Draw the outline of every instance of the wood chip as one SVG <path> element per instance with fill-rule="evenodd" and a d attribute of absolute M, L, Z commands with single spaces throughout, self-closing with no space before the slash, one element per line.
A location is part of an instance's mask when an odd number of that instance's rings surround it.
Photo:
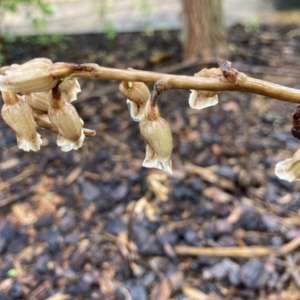
<path fill-rule="evenodd" d="M 17 158 L 12 158 L 10 159 L 9 159 L 1 163 L 0 164 L 0 170 L 5 170 L 13 168 L 19 164 L 20 162 L 21 161 Z"/>
<path fill-rule="evenodd" d="M 55 294 L 45 300 L 67 300 L 71 299 L 71 296 L 66 294 Z"/>
<path fill-rule="evenodd" d="M 186 163 L 185 166 L 187 172 L 198 175 L 203 179 L 211 183 L 217 183 L 219 178 L 218 177 L 210 168 L 204 168 L 190 163 Z"/>
<path fill-rule="evenodd" d="M 210 187 L 203 190 L 203 195 L 209 199 L 210 199 L 217 203 L 227 203 L 229 202 L 234 198 L 229 194 L 216 187 Z"/>
<path fill-rule="evenodd" d="M 82 168 L 80 167 L 76 167 L 67 177 L 64 181 L 64 185 L 69 185 L 75 181 L 78 177 L 80 174 L 82 170 Z"/>
<path fill-rule="evenodd" d="M 182 290 L 184 294 L 184 295 L 188 297 L 188 299 L 193 300 L 209 300 L 209 295 L 208 295 L 193 287 L 188 286 L 184 286 L 183 288 L 182 286 Z"/>

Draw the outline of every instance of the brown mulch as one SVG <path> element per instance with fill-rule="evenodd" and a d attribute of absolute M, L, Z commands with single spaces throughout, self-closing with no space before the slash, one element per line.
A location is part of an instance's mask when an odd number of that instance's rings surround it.
<path fill-rule="evenodd" d="M 57 148 L 55 134 L 40 129 L 44 142 L 41 151 L 25 153 L 17 148 L 14 134 L 1 118 L 0 130 L 0 299 L 64 300 L 117 299 L 136 300 L 201 299 L 248 299 L 288 300 L 300 298 L 300 245 L 299 190 L 298 183 L 289 183 L 275 178 L 274 171 L 275 162 L 290 157 L 300 144 L 290 135 L 291 121 L 290 116 L 296 105 L 281 102 L 256 95 L 225 92 L 219 95 L 220 105 L 200 111 L 190 109 L 187 103 L 189 91 L 168 91 L 160 97 L 161 115 L 167 119 L 172 129 L 174 143 L 173 160 L 174 174 L 170 176 L 158 170 L 150 170 L 140 167 L 145 154 L 145 145 L 139 133 L 138 124 L 130 119 L 125 100 L 119 92 L 117 82 L 81 81 L 83 91 L 75 105 L 86 126 L 97 131 L 97 137 L 86 139 L 81 150 L 64 153 Z M 33 37 L 20 38 L 6 45 L 6 63 L 20 63 L 35 57 L 49 57 L 54 61 L 95 62 L 101 65 L 122 68 L 129 67 L 148 70 L 167 70 L 183 74 L 193 74 L 206 65 L 197 62 L 187 65 L 180 64 L 182 52 L 179 32 L 158 32 L 149 37 L 141 33 L 121 34 L 112 42 L 101 35 L 84 35 L 63 37 L 46 44 Z M 233 66 L 251 76 L 298 88 L 300 77 L 300 26 L 262 26 L 258 32 L 238 25 L 230 29 L 229 40 L 230 56 Z"/>

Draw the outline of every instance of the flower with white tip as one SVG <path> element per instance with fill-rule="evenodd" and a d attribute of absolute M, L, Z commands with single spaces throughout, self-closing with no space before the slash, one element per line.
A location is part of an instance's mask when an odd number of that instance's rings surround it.
<path fill-rule="evenodd" d="M 145 113 L 145 117 L 141 121 L 139 125 L 140 131 L 141 134 L 147 144 L 146 149 L 146 156 L 143 162 L 142 166 L 149 168 L 157 168 L 165 171 L 172 174 L 172 164 L 171 157 L 173 146 L 172 138 L 172 134 L 169 125 L 165 119 L 161 118 L 159 112 L 156 101 L 151 101 L 151 99 L 146 103 Z"/>
<path fill-rule="evenodd" d="M 83 130 L 83 126 L 82 121 L 79 116 L 74 106 L 70 103 L 63 100 L 61 96 L 61 93 L 58 87 L 53 89 L 53 93 L 48 112 L 49 119 L 53 125 L 57 128 L 58 132 L 57 145 L 65 152 L 71 151 L 72 149 L 76 150 L 82 146 L 85 136 Z"/>
<path fill-rule="evenodd" d="M 18 147 L 26 151 L 38 151 L 42 143 L 41 137 L 36 131 L 36 124 L 33 115 L 32 109 L 24 99 L 20 96 L 10 91 L 2 92 L 4 104 L 1 111 L 2 116 L 5 122 L 15 131 L 17 139 Z"/>
<path fill-rule="evenodd" d="M 73 79 L 66 79 L 61 82 L 59 86 L 61 92 L 61 96 L 64 101 L 71 102 L 77 100 L 77 94 L 81 92 L 81 88 L 79 83 L 77 79 L 71 78 Z"/>
<path fill-rule="evenodd" d="M 138 122 L 144 117 L 145 106 L 147 101 L 150 97 L 150 92 L 147 86 L 142 82 L 130 82 L 124 81 L 119 85 L 119 89 L 122 94 L 127 98 L 127 102 L 132 119 Z"/>
<path fill-rule="evenodd" d="M 218 104 L 218 98 L 217 94 L 220 92 L 214 91 L 213 91 L 191 90 L 191 93 L 189 99 L 189 104 L 191 108 L 200 110 L 201 109 L 212 106 Z M 194 74 L 195 77 L 213 77 L 222 76 L 222 72 L 219 68 L 215 68 L 207 69 L 205 68 L 199 72 Z"/>

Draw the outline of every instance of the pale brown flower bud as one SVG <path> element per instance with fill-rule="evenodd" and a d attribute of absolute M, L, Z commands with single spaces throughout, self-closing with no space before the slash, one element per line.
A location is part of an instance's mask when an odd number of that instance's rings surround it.
<path fill-rule="evenodd" d="M 300 180 L 300 150 L 298 150 L 293 156 L 292 158 L 289 158 L 276 164 L 275 171 L 276 176 L 282 180 L 286 180 L 290 182 L 298 180 Z"/>
<path fill-rule="evenodd" d="M 36 58 L 21 65 L 13 65 L 10 67 L 5 67 L 0 69 L 0 90 L 5 91 L 9 91 L 27 93 L 35 92 L 48 91 L 56 85 L 58 81 L 54 79 L 50 72 L 51 66 L 53 65 L 52 61 L 46 58 Z"/>
<path fill-rule="evenodd" d="M 218 98 L 217 94 L 220 92 L 214 91 L 213 91 L 191 90 L 191 93 L 189 99 L 189 104 L 191 108 L 195 109 L 199 109 L 199 110 L 207 107 L 216 105 L 218 102 Z M 194 76 L 199 77 L 215 77 L 222 76 L 222 72 L 219 68 L 215 68 L 207 69 L 206 68 L 195 74 L 194 75 Z"/>
<path fill-rule="evenodd" d="M 40 136 L 36 131 L 36 123 L 35 123 L 32 110 L 26 101 L 20 96 L 10 91 L 6 92 L 2 92 L 4 103 L 1 113 L 4 120 L 15 132 L 16 134 L 18 146 L 21 149 L 25 151 L 38 151 L 42 142 Z"/>
<path fill-rule="evenodd" d="M 144 113 L 145 107 L 147 101 L 150 97 L 150 92 L 147 86 L 142 82 L 128 82 L 124 81 L 119 85 L 119 89 L 122 94 L 127 98 L 127 102 L 132 119 L 138 122 L 144 117 Z"/>
<path fill-rule="evenodd" d="M 172 164 L 171 157 L 173 146 L 172 138 L 172 134 L 169 126 L 166 120 L 160 117 L 156 102 L 153 106 L 149 100 L 146 105 L 145 112 L 145 117 L 141 121 L 139 125 L 140 131 L 143 137 L 147 144 L 146 149 L 146 156 L 143 162 L 142 166 L 149 168 L 157 168 L 163 170 L 172 174 Z"/>
<path fill-rule="evenodd" d="M 57 129 L 59 134 L 57 140 L 57 145 L 60 146 L 62 151 L 67 152 L 73 149 L 77 150 L 77 149 L 81 147 L 85 136 L 84 136 L 82 124 L 81 120 L 74 106 L 68 102 L 64 101 L 61 97 L 61 94 L 58 88 L 53 88 L 53 94 L 48 111 L 48 115 L 51 122 Z"/>
<path fill-rule="evenodd" d="M 25 99 L 29 104 L 32 108 L 43 112 L 47 112 L 52 98 L 52 88 L 51 90 L 42 92 L 38 92 L 27 94 L 26 93 Z M 65 80 L 60 83 L 59 86 L 60 91 L 62 100 L 66 101 L 67 102 L 71 102 L 77 99 L 77 94 L 81 91 L 80 86 L 77 80 L 75 79 L 68 79 L 70 80 Z"/>

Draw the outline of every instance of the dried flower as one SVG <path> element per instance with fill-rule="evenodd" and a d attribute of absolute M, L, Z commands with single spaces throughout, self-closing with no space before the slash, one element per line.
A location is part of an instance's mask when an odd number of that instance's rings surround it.
<path fill-rule="evenodd" d="M 293 156 L 292 158 L 289 158 L 276 164 L 275 171 L 276 176 L 282 180 L 286 180 L 290 182 L 298 180 L 300 180 L 300 148 Z"/>
<path fill-rule="evenodd" d="M 48 91 L 56 85 L 58 81 L 52 77 L 50 70 L 52 65 L 53 65 L 52 61 L 46 58 L 36 58 L 21 65 L 13 65 L 9 67 L 4 67 L 0 69 L 0 90 L 5 91 L 9 91 L 27 93 L 35 92 Z"/>
<path fill-rule="evenodd" d="M 27 94 L 25 95 L 25 99 L 32 109 L 35 109 L 43 112 L 47 112 L 50 104 L 50 101 L 52 97 L 52 89 L 48 90 L 50 91 L 38 92 Z"/>
<path fill-rule="evenodd" d="M 57 129 L 59 134 L 57 140 L 57 145 L 60 146 L 62 151 L 67 152 L 73 149 L 77 150 L 77 149 L 81 147 L 85 136 L 84 136 L 82 120 L 80 118 L 74 106 L 68 102 L 64 101 L 61 96 L 61 93 L 58 87 L 53 89 L 53 93 L 48 111 L 48 115 L 51 122 Z"/>
<path fill-rule="evenodd" d="M 10 91 L 6 92 L 2 92 L 2 95 L 4 103 L 1 113 L 4 120 L 16 133 L 17 141 L 19 148 L 25 151 L 38 151 L 42 142 L 40 136 L 36 131 L 36 123 L 35 123 L 32 110 L 26 101 L 20 96 Z"/>
<path fill-rule="evenodd" d="M 199 109 L 199 110 L 207 107 L 216 105 L 218 102 L 218 98 L 217 94 L 220 92 L 214 91 L 213 91 L 191 90 L 191 93 L 189 99 L 189 104 L 191 108 L 195 109 Z M 194 76 L 199 77 L 213 77 L 222 76 L 222 72 L 219 68 L 215 68 L 207 69 L 205 68 L 199 72 L 194 74 Z"/>
<path fill-rule="evenodd" d="M 150 92 L 147 86 L 142 82 L 128 82 L 124 81 L 120 84 L 119 89 L 123 96 L 128 97 L 127 102 L 132 119 L 138 122 L 144 117 L 144 113 L 145 107 L 147 101 L 150 97 Z"/>
<path fill-rule="evenodd" d="M 172 134 L 169 125 L 165 119 L 161 118 L 159 112 L 156 101 L 150 101 L 154 99 L 150 99 L 146 104 L 145 113 L 145 117 L 141 121 L 139 125 L 140 131 L 143 137 L 147 144 L 146 149 L 146 156 L 143 162 L 142 166 L 149 168 L 157 168 L 163 170 L 172 174 L 172 164 L 171 157 L 173 145 L 172 138 Z"/>
<path fill-rule="evenodd" d="M 29 104 L 32 108 L 43 112 L 47 112 L 52 98 L 52 88 L 51 90 L 42 92 L 38 92 L 27 94 L 26 93 L 25 99 Z M 69 102 L 71 102 L 77 99 L 77 94 L 81 91 L 80 86 L 77 80 L 75 79 L 68 79 L 70 80 L 66 80 L 62 81 L 59 85 L 59 88 L 61 93 L 61 97 L 64 101 Z"/>
<path fill-rule="evenodd" d="M 61 96 L 64 101 L 71 102 L 76 100 L 77 98 L 77 94 L 82 91 L 81 90 L 80 85 L 77 79 L 71 78 L 73 79 L 66 79 L 61 82 L 59 86 L 61 92 Z"/>

